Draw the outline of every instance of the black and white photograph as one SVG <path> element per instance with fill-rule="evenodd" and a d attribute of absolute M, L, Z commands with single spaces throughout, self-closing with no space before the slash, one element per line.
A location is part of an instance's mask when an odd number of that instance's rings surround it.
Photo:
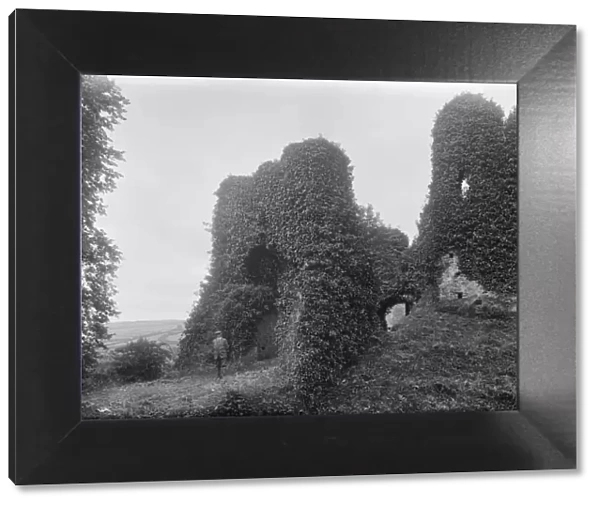
<path fill-rule="evenodd" d="M 516 84 L 283 80 L 104 76 L 82 76 L 82 416 L 86 419 L 107 419 L 501 411 L 517 410 L 517 214 L 518 193 Z"/>
<path fill-rule="evenodd" d="M 389 496 L 438 501 L 422 483 L 438 474 L 443 499 L 523 497 L 517 487 L 508 494 L 488 494 L 506 472 L 577 470 L 582 470 L 580 364 L 592 355 L 580 349 L 579 196 L 591 183 L 579 177 L 579 122 L 588 110 L 579 92 L 581 31 L 573 18 L 550 19 L 538 9 L 520 22 L 509 7 L 478 20 L 441 5 L 419 16 L 402 9 L 373 17 L 342 9 L 300 13 L 278 11 L 208 12 L 113 10 L 16 9 L 9 17 L 9 217 L 8 476 L 16 486 L 92 485 L 99 484 L 121 496 L 127 487 L 137 496 L 146 487 L 151 501 L 171 501 L 195 491 L 199 479 L 209 501 L 252 502 L 251 487 L 264 503 L 263 480 L 293 481 L 303 490 L 314 480 L 317 503 Z M 293 490 L 272 495 L 278 501 L 304 497 Z M 354 492 L 371 478 L 372 486 L 362 497 Z M 550 479 L 549 498 L 563 496 Z M 478 489 L 463 481 L 477 472 Z M 403 491 L 384 489 L 399 482 Z"/>

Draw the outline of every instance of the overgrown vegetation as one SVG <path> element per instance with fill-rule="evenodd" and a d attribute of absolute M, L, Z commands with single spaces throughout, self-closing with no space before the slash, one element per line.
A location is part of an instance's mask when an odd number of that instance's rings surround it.
<path fill-rule="evenodd" d="M 195 363 L 212 337 L 210 333 L 218 327 L 235 347 L 244 348 L 255 321 L 272 309 L 269 301 L 260 308 L 250 297 L 241 296 L 240 289 L 250 294 L 252 286 L 260 287 L 259 292 L 274 302 L 278 315 L 276 338 L 284 369 L 289 375 L 297 393 L 309 406 L 325 386 L 332 383 L 346 365 L 358 357 L 378 324 L 377 310 L 378 296 L 372 262 L 352 188 L 352 169 L 349 159 L 340 147 L 321 137 L 289 145 L 284 149 L 280 160 L 265 163 L 251 176 L 230 176 L 223 181 L 218 190 L 212 225 L 213 244 L 210 274 L 202 288 L 200 297 L 190 315 L 180 345 L 179 365 Z M 239 315 L 249 314 L 246 329 L 241 332 L 239 322 L 232 326 L 229 318 L 233 311 Z"/>
<path fill-rule="evenodd" d="M 418 307 L 399 323 L 397 331 L 381 334 L 357 363 L 343 372 L 336 385 L 325 390 L 313 409 L 320 414 L 377 413 L 401 413 L 431 411 L 480 411 L 516 409 L 517 339 L 517 315 L 502 310 L 493 317 L 468 310 L 469 304 L 462 301 L 442 302 L 439 308 L 434 306 Z M 229 371 L 223 381 L 215 381 L 213 370 L 208 374 L 189 376 L 97 390 L 84 397 L 84 418 L 127 418 L 227 416 L 293 415 L 310 414 L 293 395 L 279 361 L 275 360 L 255 363 L 238 372 Z"/>
<path fill-rule="evenodd" d="M 432 175 L 427 202 L 420 217 L 419 236 L 414 249 L 424 283 L 430 287 L 434 287 L 441 272 L 440 258 L 451 252 L 458 254 L 460 270 L 469 278 L 479 282 L 487 290 L 506 293 L 515 293 L 517 280 L 517 159 L 516 112 L 512 112 L 505 122 L 502 107 L 480 95 L 462 93 L 449 102 L 438 112 L 432 132 Z"/>

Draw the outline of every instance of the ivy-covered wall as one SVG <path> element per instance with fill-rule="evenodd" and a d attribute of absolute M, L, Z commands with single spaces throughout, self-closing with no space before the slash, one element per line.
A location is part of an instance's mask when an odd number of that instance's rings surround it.
<path fill-rule="evenodd" d="M 200 296 L 189 317 L 180 345 L 179 364 L 183 366 L 196 363 L 210 342 L 213 330 L 220 329 L 234 347 L 234 353 L 243 353 L 254 344 L 252 337 L 266 315 L 278 314 L 275 332 L 277 349 L 297 391 L 309 405 L 324 386 L 333 382 L 341 370 L 361 353 L 379 324 L 377 313 L 381 289 L 374 273 L 372 255 L 364 236 L 365 228 L 353 191 L 353 168 L 342 148 L 322 138 L 315 138 L 286 146 L 280 160 L 263 163 L 252 176 L 230 176 L 223 181 L 216 193 L 218 200 L 213 212 L 212 231 L 213 241 L 210 273 L 202 286 Z"/>
<path fill-rule="evenodd" d="M 432 132 L 432 175 L 427 202 L 421 214 L 419 226 L 419 236 L 413 249 L 420 265 L 419 269 L 426 278 L 426 284 L 433 286 L 444 268 L 442 259 L 446 254 L 455 253 L 458 257 L 460 271 L 469 279 L 480 283 L 485 290 L 501 293 L 515 293 L 517 284 L 518 185 L 517 172 L 517 124 L 514 110 L 505 120 L 504 112 L 499 105 L 477 94 L 463 93 L 446 104 L 437 114 Z"/>

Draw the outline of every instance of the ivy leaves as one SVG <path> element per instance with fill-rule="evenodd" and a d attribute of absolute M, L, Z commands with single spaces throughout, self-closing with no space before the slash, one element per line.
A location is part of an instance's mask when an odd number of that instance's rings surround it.
<path fill-rule="evenodd" d="M 517 238 L 518 228 L 517 205 L 517 155 L 516 112 L 512 112 L 505 122 L 502 107 L 480 95 L 464 93 L 451 100 L 438 112 L 432 132 L 432 178 L 429 188 L 429 196 L 420 218 L 419 235 L 415 249 L 426 271 L 429 285 L 434 283 L 440 273 L 440 258 L 451 251 L 457 253 L 461 271 L 468 277 L 481 283 L 487 290 L 508 293 L 516 291 L 517 273 Z"/>
<path fill-rule="evenodd" d="M 214 210 L 212 226 L 213 244 L 210 277 L 186 325 L 185 335 L 180 344 L 180 362 L 203 347 L 194 344 L 206 341 L 211 329 L 237 329 L 234 339 L 251 340 L 256 323 L 261 316 L 260 301 L 266 290 L 274 297 L 262 308 L 276 305 L 279 316 L 276 332 L 284 364 L 299 395 L 310 405 L 322 384 L 333 381 L 340 370 L 360 353 L 376 326 L 378 294 L 369 242 L 365 240 L 364 218 L 360 215 L 352 187 L 352 169 L 349 158 L 341 148 L 322 137 L 288 145 L 283 151 L 281 159 L 263 163 L 252 176 L 230 176 L 223 181 L 217 191 L 218 200 Z M 386 246 L 402 248 L 409 240 L 400 232 L 387 230 Z"/>

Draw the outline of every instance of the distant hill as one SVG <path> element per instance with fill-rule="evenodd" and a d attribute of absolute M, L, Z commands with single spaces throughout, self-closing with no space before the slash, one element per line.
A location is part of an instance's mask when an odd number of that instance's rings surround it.
<path fill-rule="evenodd" d="M 165 343 L 172 347 L 176 346 L 184 329 L 184 320 L 149 320 L 147 321 L 128 321 L 109 323 L 108 328 L 109 333 L 114 335 L 106 343 L 110 349 L 123 345 L 130 341 L 140 338 L 145 338 L 151 341 L 157 341 Z"/>

